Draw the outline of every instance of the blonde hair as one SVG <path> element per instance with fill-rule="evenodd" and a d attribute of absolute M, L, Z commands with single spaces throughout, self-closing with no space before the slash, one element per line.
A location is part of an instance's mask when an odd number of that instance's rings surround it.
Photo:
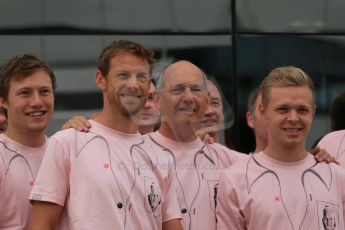
<path fill-rule="evenodd" d="M 309 76 L 304 71 L 299 68 L 291 66 L 285 67 L 279 67 L 272 70 L 266 77 L 262 82 L 260 86 L 260 90 L 262 93 L 262 104 L 266 107 L 268 104 L 270 97 L 270 89 L 274 87 L 278 87 L 301 86 L 306 86 L 312 91 L 313 97 L 313 103 L 315 104 L 314 94 L 315 88 L 313 82 Z"/>

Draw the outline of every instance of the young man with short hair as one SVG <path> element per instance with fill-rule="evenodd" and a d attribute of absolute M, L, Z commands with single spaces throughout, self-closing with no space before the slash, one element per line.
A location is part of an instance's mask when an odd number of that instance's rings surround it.
<path fill-rule="evenodd" d="M 217 229 L 299 229 L 319 229 L 323 225 L 324 217 L 323 213 L 325 209 L 332 210 L 334 220 L 332 226 L 337 229 L 344 229 L 345 175 L 344 169 L 334 164 L 317 163 L 313 156 L 306 151 L 305 142 L 315 113 L 314 86 L 309 76 L 297 67 L 280 67 L 271 71 L 261 84 L 262 100 L 259 110 L 260 114 L 267 122 L 268 134 L 268 144 L 264 150 L 251 156 L 248 160 L 235 164 L 221 176 L 218 194 L 217 219 Z"/>
<path fill-rule="evenodd" d="M 46 144 L 47 138 L 45 134 L 45 130 L 53 115 L 54 105 L 55 76 L 47 64 L 34 55 L 27 54 L 12 58 L 5 63 L 0 72 L 0 96 L 3 100 L 2 107 L 7 116 L 7 121 L 8 127 L 0 136 L 0 229 L 27 229 L 29 217 L 31 213 L 31 205 L 28 198 L 42 160 Z"/>

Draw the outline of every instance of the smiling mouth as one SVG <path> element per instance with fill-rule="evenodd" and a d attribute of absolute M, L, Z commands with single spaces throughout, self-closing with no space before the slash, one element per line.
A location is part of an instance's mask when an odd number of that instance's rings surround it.
<path fill-rule="evenodd" d="M 201 123 L 205 125 L 210 126 L 217 124 L 217 120 L 215 119 L 204 119 L 206 120 L 202 120 Z"/>
<path fill-rule="evenodd" d="M 197 110 L 194 108 L 179 108 L 178 110 L 185 112 L 194 112 Z"/>
<path fill-rule="evenodd" d="M 45 114 L 47 113 L 44 111 L 32 111 L 34 112 L 29 112 L 25 114 L 31 117 L 40 117 L 44 115 Z"/>
<path fill-rule="evenodd" d="M 153 116 L 153 114 L 149 113 L 142 113 L 139 115 L 147 117 L 149 116 Z"/>
<path fill-rule="evenodd" d="M 283 128 L 283 130 L 289 133 L 296 133 L 302 131 L 302 128 Z"/>
<path fill-rule="evenodd" d="M 136 95 L 126 94 L 120 94 L 121 97 L 129 99 L 137 99 L 141 97 L 140 95 Z"/>

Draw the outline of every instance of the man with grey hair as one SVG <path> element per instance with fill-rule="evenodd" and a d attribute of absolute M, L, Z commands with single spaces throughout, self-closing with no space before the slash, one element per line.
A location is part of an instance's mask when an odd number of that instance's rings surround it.
<path fill-rule="evenodd" d="M 157 158 L 162 164 L 170 158 L 173 162 L 172 166 L 174 170 L 176 182 L 179 204 L 183 219 L 184 229 L 215 229 L 216 225 L 215 210 L 219 176 L 220 171 L 230 165 L 236 160 L 246 156 L 231 150 L 219 144 L 205 144 L 197 137 L 195 128 L 199 126 L 200 119 L 204 116 L 206 110 L 209 103 L 207 87 L 207 80 L 205 74 L 196 66 L 190 62 L 186 61 L 178 61 L 164 69 L 157 85 L 158 98 L 158 102 L 161 113 L 161 126 L 159 130 L 146 136 L 146 140 L 151 141 L 153 152 L 160 153 L 162 148 L 167 154 L 165 156 L 157 154 Z M 162 166 L 160 170 L 166 170 Z"/>

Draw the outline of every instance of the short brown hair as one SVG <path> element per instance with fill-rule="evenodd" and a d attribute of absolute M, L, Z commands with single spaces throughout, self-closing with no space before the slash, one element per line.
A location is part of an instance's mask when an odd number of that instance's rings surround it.
<path fill-rule="evenodd" d="M 143 59 L 146 59 L 148 63 L 150 66 L 150 75 L 152 72 L 152 65 L 154 62 L 154 54 L 152 50 L 148 49 L 137 43 L 129 41 L 124 40 L 120 40 L 118 41 L 114 41 L 110 44 L 102 49 L 98 60 L 98 68 L 104 77 L 108 74 L 110 67 L 110 60 L 117 55 L 122 52 L 130 53 L 135 55 Z"/>
<path fill-rule="evenodd" d="M 40 70 L 42 70 L 48 73 L 51 79 L 52 86 L 54 93 L 56 88 L 56 81 L 54 73 L 46 63 L 36 56 L 31 54 L 25 54 L 22 56 L 16 56 L 10 59 L 1 67 L 0 74 L 0 97 L 2 97 L 6 100 L 8 99 L 8 95 L 9 91 L 10 83 L 11 80 L 17 80 L 24 79 L 27 77 Z"/>
<path fill-rule="evenodd" d="M 315 88 L 313 82 L 310 78 L 304 71 L 299 68 L 291 66 L 285 67 L 279 67 L 272 70 L 262 82 L 260 86 L 260 90 L 262 94 L 262 105 L 267 106 L 269 101 L 270 95 L 270 89 L 273 87 L 277 87 L 300 86 L 307 86 L 312 92 L 314 101 L 314 96 Z"/>

